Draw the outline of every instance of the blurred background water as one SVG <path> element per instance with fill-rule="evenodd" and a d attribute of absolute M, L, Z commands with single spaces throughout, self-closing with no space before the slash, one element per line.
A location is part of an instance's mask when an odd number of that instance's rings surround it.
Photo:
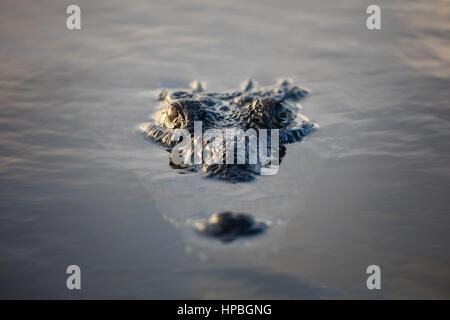
<path fill-rule="evenodd" d="M 235 1 L 43 1 L 1 0 L 0 13 L 0 298 L 255 298 L 450 298 L 450 237 L 449 233 L 450 147 L 450 41 L 450 2 L 445 0 L 419 1 L 376 1 L 381 8 L 382 30 L 370 31 L 366 29 L 366 9 L 373 1 Z M 233 90 L 248 76 L 267 86 L 286 76 L 311 89 L 311 95 L 303 101 L 304 113 L 322 128 L 297 145 L 291 145 L 277 175 L 257 178 L 255 182 L 235 185 L 202 178 L 200 174 L 180 175 L 169 167 L 168 153 L 139 135 L 137 127 L 150 118 L 158 106 L 153 93 L 160 88 L 186 88 L 192 79 L 206 81 L 209 90 Z M 226 244 L 198 237 L 185 222 L 192 217 L 220 210 L 244 211 L 273 224 L 264 236 Z M 372 263 L 382 267 L 382 291 L 367 291 L 365 269 Z M 66 266 L 77 263 L 82 269 L 82 291 L 69 291 L 66 287 Z M 65 8 L 78 3 L 82 12 L 82 30 L 67 31 Z"/>

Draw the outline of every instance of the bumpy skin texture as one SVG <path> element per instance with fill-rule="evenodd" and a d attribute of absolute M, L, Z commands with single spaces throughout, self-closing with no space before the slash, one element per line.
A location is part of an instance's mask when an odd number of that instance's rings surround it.
<path fill-rule="evenodd" d="M 301 107 L 297 102 L 308 94 L 307 90 L 297 87 L 287 80 L 282 80 L 276 87 L 262 88 L 255 87 L 254 81 L 247 80 L 239 91 L 221 93 L 211 92 L 204 92 L 201 83 L 194 81 L 191 85 L 193 90 L 183 91 L 169 91 L 163 90 L 157 97 L 161 102 L 161 110 L 157 112 L 153 122 L 145 123 L 141 125 L 142 132 L 152 140 L 165 146 L 170 153 L 172 149 L 182 138 L 172 141 L 173 129 L 182 128 L 187 129 L 191 134 L 194 143 L 194 121 L 202 121 L 202 129 L 203 133 L 208 129 L 233 129 L 246 131 L 253 128 L 256 132 L 260 129 L 279 129 L 279 163 L 285 155 L 286 149 L 285 145 L 301 141 L 303 137 L 315 130 L 316 126 L 300 114 Z M 171 160 L 171 167 L 179 169 L 184 169 L 192 171 L 201 171 L 205 176 L 212 177 L 231 182 L 243 182 L 252 180 L 255 176 L 261 173 L 261 169 L 267 167 L 271 163 L 261 163 L 258 156 L 257 163 L 251 165 L 246 152 L 245 164 L 225 164 L 225 154 L 223 164 L 209 164 L 175 165 Z M 271 136 L 270 130 L 268 130 L 268 140 L 267 145 L 270 149 Z M 207 148 L 207 142 L 203 141 L 203 146 Z M 250 145 L 245 142 L 246 148 Z"/>
<path fill-rule="evenodd" d="M 215 213 L 206 221 L 201 221 L 196 224 L 196 228 L 198 232 L 206 236 L 217 238 L 224 242 L 230 242 L 240 237 L 245 237 L 257 235 L 263 233 L 268 227 L 266 223 L 262 222 L 256 222 L 251 215 L 243 213 L 234 213 L 226 211 L 226 212 Z"/>

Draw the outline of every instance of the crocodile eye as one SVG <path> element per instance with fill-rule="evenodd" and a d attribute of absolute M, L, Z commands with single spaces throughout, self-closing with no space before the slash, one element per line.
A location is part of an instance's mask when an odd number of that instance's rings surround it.
<path fill-rule="evenodd" d="M 252 121 L 263 127 L 267 128 L 271 128 L 276 119 L 276 110 L 278 103 L 278 101 L 270 97 L 263 98 L 254 100 L 250 106 L 248 107 L 247 111 Z"/>
<path fill-rule="evenodd" d="M 166 113 L 165 124 L 168 128 L 172 129 L 181 127 L 182 123 L 182 117 L 179 111 L 176 107 L 172 105 L 167 109 Z"/>
<path fill-rule="evenodd" d="M 178 110 L 172 106 L 171 106 L 167 112 L 167 114 L 169 121 L 173 122 L 174 119 L 175 121 L 178 116 Z"/>

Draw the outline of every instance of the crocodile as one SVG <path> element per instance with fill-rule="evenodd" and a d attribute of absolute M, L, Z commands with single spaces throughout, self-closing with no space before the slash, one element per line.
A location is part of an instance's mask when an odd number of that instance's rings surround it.
<path fill-rule="evenodd" d="M 163 90 L 158 93 L 157 98 L 160 102 L 160 109 L 154 116 L 154 121 L 143 123 L 140 127 L 143 134 L 152 140 L 164 146 L 170 154 L 170 166 L 175 169 L 180 169 L 194 172 L 200 171 L 207 177 L 212 177 L 230 182 L 245 182 L 253 180 L 259 174 L 271 174 L 264 170 L 272 167 L 272 162 L 278 165 L 286 153 L 286 145 L 300 141 L 307 135 L 316 129 L 317 125 L 301 114 L 301 106 L 298 102 L 310 92 L 306 89 L 295 85 L 288 79 L 281 79 L 276 86 L 268 87 L 259 87 L 253 80 L 249 79 L 241 85 L 241 90 L 226 92 L 207 92 L 204 88 L 204 84 L 198 81 L 193 81 L 189 90 Z M 261 138 L 261 130 L 266 128 L 267 144 L 266 158 L 258 154 L 255 161 L 250 161 L 250 151 L 245 151 L 245 161 L 241 158 L 241 162 L 235 161 L 231 163 L 225 161 L 212 163 L 203 162 L 199 163 L 188 161 L 181 163 L 173 161 L 173 150 L 184 138 L 174 134 L 177 129 L 185 129 L 189 134 L 193 143 L 198 142 L 194 133 L 197 122 L 201 122 L 201 134 L 210 129 L 222 131 L 226 130 L 244 130 L 249 133 L 252 128 Z M 272 137 L 278 137 L 278 149 L 275 155 L 277 163 L 271 155 Z M 187 159 L 191 160 L 196 154 L 204 152 L 194 148 L 187 148 Z M 252 146 L 248 137 L 243 136 L 246 150 L 250 150 Z M 201 140 L 200 144 L 206 149 L 211 141 Z M 233 152 L 232 159 L 237 159 L 237 148 L 232 148 Z M 227 151 L 220 156 L 225 160 Z M 259 139 L 258 147 L 264 148 Z"/>

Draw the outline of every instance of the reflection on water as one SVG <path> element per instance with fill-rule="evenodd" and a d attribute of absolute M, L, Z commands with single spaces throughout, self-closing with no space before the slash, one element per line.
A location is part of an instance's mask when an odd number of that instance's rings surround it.
<path fill-rule="evenodd" d="M 394 5 L 392 10 L 400 9 L 400 15 L 406 23 L 406 27 L 410 28 L 414 30 L 414 37 L 406 35 L 400 39 L 401 47 L 399 51 L 404 61 L 412 67 L 422 74 L 444 79 L 450 78 L 450 43 L 449 39 L 450 29 L 450 7 L 448 1 L 442 0 L 436 0 L 425 3 L 417 2 L 413 2 L 403 9 L 400 4 Z"/>
<path fill-rule="evenodd" d="M 0 55 L 0 297 L 19 298 L 357 298 L 446 298 L 450 296 L 448 205 L 450 149 L 448 6 L 445 1 L 397 1 L 382 5 L 382 31 L 365 30 L 365 9 L 370 2 L 348 0 L 334 4 L 327 1 L 226 1 L 220 2 L 196 1 L 174 4 L 163 1 L 142 2 L 135 0 L 125 7 L 120 1 L 82 1 L 82 31 L 65 30 L 65 4 L 52 0 L 37 2 L 5 0 L 1 2 Z M 212 91 L 231 90 L 243 77 L 257 78 L 264 86 L 285 75 L 312 88 L 311 98 L 303 102 L 305 114 L 321 124 L 321 129 L 299 144 L 291 145 L 277 175 L 236 186 L 191 174 L 179 175 L 167 165 L 167 152 L 145 140 L 136 129 L 159 107 L 152 102 L 154 89 L 187 87 L 192 78 L 205 80 Z M 264 236 L 224 245 L 195 235 L 188 221 L 220 211 L 247 212 L 272 225 Z M 83 272 L 82 291 L 74 294 L 65 289 L 65 268 L 71 264 L 79 264 Z M 378 264 L 382 271 L 382 291 L 373 293 L 365 288 L 367 265 Z"/>

